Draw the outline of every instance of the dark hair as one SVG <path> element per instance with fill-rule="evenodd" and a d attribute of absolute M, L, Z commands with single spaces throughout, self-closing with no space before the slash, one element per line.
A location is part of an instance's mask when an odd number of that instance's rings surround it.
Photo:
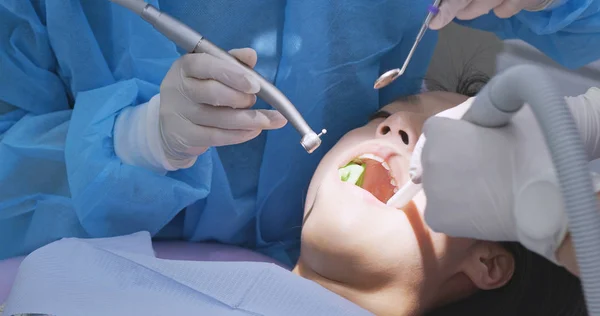
<path fill-rule="evenodd" d="M 512 278 L 505 286 L 493 290 L 481 291 L 463 300 L 439 308 L 426 314 L 428 316 L 462 315 L 493 316 L 497 315 L 526 316 L 542 315 L 547 316 L 572 316 L 587 315 L 582 289 L 579 279 L 565 269 L 526 249 L 518 243 L 508 242 L 501 244 L 513 255 L 515 262 L 515 270 Z M 488 76 L 469 67 L 465 67 L 465 71 L 458 75 L 455 87 L 445 87 L 433 80 L 425 80 L 428 91 L 450 91 L 469 96 L 475 96 L 489 80 Z"/>
<path fill-rule="evenodd" d="M 493 290 L 481 291 L 463 300 L 439 308 L 426 314 L 428 316 L 465 315 L 463 316 L 479 315 L 493 316 L 497 315 L 526 316 L 572 316 L 587 315 L 582 291 L 579 279 L 563 268 L 556 265 L 516 243 L 501 243 L 514 256 L 515 264 L 515 270 L 512 278 L 505 286 Z"/>
<path fill-rule="evenodd" d="M 452 80 L 457 83 L 452 87 L 445 86 L 441 82 L 431 78 L 424 78 L 425 86 L 428 91 L 444 91 L 453 92 L 470 97 L 476 96 L 490 79 L 490 77 L 486 74 L 477 70 L 469 65 L 465 65 L 464 69 Z"/>

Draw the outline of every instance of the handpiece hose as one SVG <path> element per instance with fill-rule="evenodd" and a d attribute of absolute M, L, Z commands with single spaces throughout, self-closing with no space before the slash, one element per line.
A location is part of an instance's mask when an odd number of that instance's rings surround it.
<path fill-rule="evenodd" d="M 206 39 L 200 34 L 191 28 L 174 18 L 162 12 L 155 7 L 146 3 L 142 0 L 110 0 L 131 10 L 139 15 L 156 29 L 184 50 L 189 52 L 204 53 L 211 55 L 217 58 L 231 62 L 241 66 L 247 73 L 258 81 L 260 85 L 260 89 L 257 96 L 269 104 L 283 115 L 302 136 L 301 140 L 301 144 L 308 153 L 311 153 L 320 146 L 321 142 L 320 136 L 326 133 L 324 129 L 318 134 L 313 131 L 296 108 L 286 96 L 276 87 L 252 69 L 247 66 L 228 53 Z"/>

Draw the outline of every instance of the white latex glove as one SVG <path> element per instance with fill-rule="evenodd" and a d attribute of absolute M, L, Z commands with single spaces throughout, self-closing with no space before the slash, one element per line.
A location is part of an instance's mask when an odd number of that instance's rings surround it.
<path fill-rule="evenodd" d="M 462 20 L 471 20 L 486 14 L 492 9 L 499 18 L 509 18 L 516 14 L 522 10 L 533 11 L 539 11 L 544 9 L 551 5 L 556 0 L 442 0 L 441 4 L 439 8 L 439 12 L 431 21 L 429 26 L 431 29 L 438 30 L 450 23 L 455 18 Z"/>
<path fill-rule="evenodd" d="M 274 110 L 253 110 L 249 109 L 256 101 L 256 94 L 260 88 L 258 82 L 245 74 L 240 66 L 214 57 L 207 54 L 187 54 L 178 59 L 172 66 L 162 82 L 160 89 L 160 130 L 164 152 L 170 165 L 176 168 L 187 168 L 195 161 L 196 157 L 206 151 L 209 147 L 230 145 L 246 142 L 256 137 L 264 130 L 282 128 L 288 121 L 278 112 Z M 249 66 L 254 67 L 258 58 L 254 50 L 247 48 L 229 51 L 231 54 Z"/>
<path fill-rule="evenodd" d="M 423 148 L 421 160 L 423 171 L 423 186 L 427 201 L 424 219 L 433 230 L 453 236 L 496 241 L 518 241 L 529 249 L 556 263 L 555 252 L 561 244 L 568 230 L 568 224 L 560 190 L 552 162 L 537 122 L 529 106 L 525 106 L 512 120 L 508 126 L 501 128 L 483 128 L 462 120 L 434 117 L 426 121 L 423 131 L 427 140 Z M 600 89 L 593 88 L 583 95 L 567 99 L 591 159 L 598 158 L 600 139 Z M 464 110 L 474 101 L 471 99 L 457 108 Z M 594 181 L 599 184 L 597 176 Z"/>

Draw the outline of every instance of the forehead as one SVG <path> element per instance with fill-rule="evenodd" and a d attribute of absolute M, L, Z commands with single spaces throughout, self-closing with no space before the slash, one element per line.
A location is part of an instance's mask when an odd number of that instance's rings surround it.
<path fill-rule="evenodd" d="M 392 113 L 401 112 L 409 112 L 420 113 L 430 117 L 440 112 L 458 105 L 466 101 L 469 97 L 452 92 L 438 91 L 433 92 L 428 92 L 422 93 L 413 97 L 406 98 L 402 98 L 383 107 L 382 110 Z"/>

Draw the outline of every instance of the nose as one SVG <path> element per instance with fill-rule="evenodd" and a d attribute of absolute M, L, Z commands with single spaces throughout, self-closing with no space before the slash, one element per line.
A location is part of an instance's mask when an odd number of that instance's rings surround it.
<path fill-rule="evenodd" d="M 417 141 L 419 134 L 416 129 L 409 123 L 403 119 L 398 115 L 392 115 L 384 120 L 377 128 L 376 135 L 379 138 L 385 138 L 395 143 L 397 143 L 401 146 L 406 146 L 407 149 L 412 150 L 414 146 Z"/>

